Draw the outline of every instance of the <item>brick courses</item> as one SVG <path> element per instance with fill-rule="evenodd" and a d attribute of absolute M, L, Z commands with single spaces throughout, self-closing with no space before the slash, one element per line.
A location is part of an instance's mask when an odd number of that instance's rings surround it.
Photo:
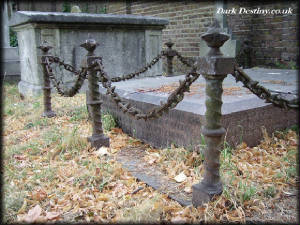
<path fill-rule="evenodd" d="M 205 32 L 209 24 L 212 20 L 216 11 L 216 5 L 215 1 L 180 0 L 174 1 L 140 0 L 104 1 L 105 0 L 91 1 L 81 1 L 77 0 L 63 1 L 36 1 L 19 1 L 18 10 L 60 11 L 62 11 L 63 3 L 68 2 L 72 5 L 79 5 L 83 12 L 95 13 L 105 9 L 107 13 L 120 14 L 127 14 L 130 7 L 130 13 L 137 15 L 144 15 L 155 16 L 169 19 L 170 23 L 163 32 L 163 43 L 170 39 L 175 43 L 174 47 L 186 57 L 195 57 L 199 56 L 199 45 L 201 34 Z M 255 59 L 256 65 L 274 65 L 277 61 L 281 61 L 298 63 L 299 58 L 298 27 L 297 18 L 299 13 L 297 1 L 276 1 L 272 2 L 242 1 L 225 1 L 224 5 L 227 9 L 244 7 L 248 9 L 252 8 L 271 9 L 288 9 L 289 7 L 293 9 L 293 15 L 260 15 L 242 14 L 228 15 L 225 17 L 226 23 L 232 38 L 241 42 L 246 38 L 251 39 L 255 53 Z M 175 58 L 174 67 L 175 72 L 181 73 L 186 70 Z"/>
<path fill-rule="evenodd" d="M 297 18 L 299 14 L 298 6 L 296 1 L 278 2 L 273 2 L 261 3 L 253 2 L 229 2 L 227 6 L 228 10 L 233 7 L 237 8 L 244 7 L 255 9 L 257 8 L 264 9 L 288 9 L 289 7 L 293 9 L 293 14 L 271 15 L 272 14 L 262 15 L 249 15 L 244 14 L 228 15 L 227 20 L 228 27 L 233 39 L 236 39 L 241 41 L 248 37 L 252 42 L 255 55 L 256 65 L 267 65 L 274 66 L 274 64 L 286 61 L 287 62 L 291 62 L 298 63 L 299 59 L 299 54 L 298 30 L 299 26 L 297 23 Z"/>

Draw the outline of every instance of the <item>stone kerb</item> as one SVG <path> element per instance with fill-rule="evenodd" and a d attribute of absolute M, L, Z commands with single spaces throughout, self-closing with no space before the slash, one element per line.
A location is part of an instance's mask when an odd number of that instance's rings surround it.
<path fill-rule="evenodd" d="M 18 33 L 21 67 L 21 81 L 19 84 L 19 91 L 24 95 L 34 95 L 42 93 L 42 70 L 40 64 L 40 54 L 37 48 L 45 39 L 53 48 L 51 53 L 59 57 L 76 68 L 80 69 L 81 62 L 86 53 L 79 45 L 88 38 L 89 33 L 100 43 L 94 54 L 102 57 L 105 68 L 109 76 L 114 77 L 134 72 L 141 68 L 148 62 L 158 55 L 162 48 L 162 29 L 168 24 L 168 20 L 147 16 L 123 15 L 99 14 L 73 13 L 43 12 L 20 11 L 15 14 L 14 22 L 10 26 Z M 162 64 L 160 61 L 146 73 L 140 76 L 154 76 L 162 74 Z M 63 70 L 60 78 L 66 86 L 72 86 L 74 79 L 74 75 Z"/>

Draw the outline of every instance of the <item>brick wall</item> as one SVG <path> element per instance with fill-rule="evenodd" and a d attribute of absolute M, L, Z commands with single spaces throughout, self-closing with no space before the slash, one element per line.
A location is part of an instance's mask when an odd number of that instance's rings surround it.
<path fill-rule="evenodd" d="M 170 39 L 176 44 L 172 47 L 181 52 L 184 57 L 195 57 L 199 56 L 200 49 L 199 47 L 200 37 L 206 30 L 213 17 L 215 4 L 214 1 L 209 2 L 205 1 L 193 1 L 189 0 L 183 1 L 161 1 L 155 0 L 137 1 L 127 1 L 127 8 L 130 3 L 131 14 L 137 15 L 154 16 L 169 19 L 169 24 L 163 31 L 162 39 L 164 44 Z M 126 1 L 123 1 L 123 5 L 118 9 L 109 7 L 108 13 L 121 14 L 126 13 Z M 187 69 L 175 58 L 174 63 L 174 72 L 179 73 L 186 72 Z M 165 64 L 164 69 L 165 71 Z"/>
<path fill-rule="evenodd" d="M 273 15 L 269 14 L 265 15 L 249 15 L 244 14 L 228 15 L 227 20 L 228 27 L 233 36 L 233 38 L 241 41 L 248 37 L 252 42 L 253 47 L 255 54 L 256 65 L 264 65 L 275 66 L 286 65 L 290 62 L 295 63 L 299 61 L 299 50 L 298 33 L 299 24 L 297 24 L 297 18 L 299 14 L 298 6 L 295 1 L 278 2 L 259 3 L 255 2 L 255 4 L 251 2 L 246 3 L 244 2 L 229 2 L 226 8 L 230 9 L 233 7 L 237 8 L 244 7 L 256 9 L 256 8 L 267 9 L 288 9 L 289 7 L 293 9 L 293 14 L 291 15 L 286 14 L 278 15 Z"/>
<path fill-rule="evenodd" d="M 169 19 L 170 23 L 163 32 L 163 43 L 170 39 L 175 43 L 174 48 L 180 52 L 186 57 L 196 57 L 200 55 L 200 50 L 199 45 L 201 34 L 205 32 L 216 11 L 216 5 L 214 1 L 179 0 L 175 1 L 149 0 L 123 0 L 115 1 L 101 0 L 91 1 L 69 0 L 62 1 L 54 0 L 50 3 L 48 1 L 19 0 L 19 10 L 59 11 L 62 11 L 63 4 L 68 2 L 72 5 L 79 5 L 83 12 L 95 13 L 99 13 L 103 12 L 117 14 L 123 14 L 130 13 L 136 15 L 147 15 L 160 17 Z M 288 65 L 291 61 L 294 65 L 299 59 L 299 54 L 298 31 L 299 26 L 297 19 L 299 12 L 297 1 L 275 1 L 271 2 L 235 1 L 228 1 L 224 0 L 225 6 L 229 9 L 233 7 L 238 9 L 241 7 L 249 8 L 274 9 L 285 9 L 290 7 L 294 10 L 292 15 L 257 15 L 243 14 L 227 15 L 225 18 L 226 22 L 233 39 L 243 42 L 248 37 L 252 42 L 255 54 L 254 61 L 254 65 L 261 65 L 278 66 L 279 64 Z M 176 59 L 174 63 L 175 72 L 180 73 L 187 71 Z"/>

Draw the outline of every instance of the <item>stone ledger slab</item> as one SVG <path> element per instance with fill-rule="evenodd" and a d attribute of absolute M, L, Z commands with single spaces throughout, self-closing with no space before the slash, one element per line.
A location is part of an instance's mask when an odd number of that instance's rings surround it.
<path fill-rule="evenodd" d="M 96 49 L 95 54 L 102 57 L 107 72 L 109 76 L 114 77 L 133 72 L 142 67 L 159 53 L 162 48 L 162 29 L 168 24 L 168 20 L 147 16 L 123 15 L 101 14 L 73 13 L 18 11 L 15 15 L 14 21 L 11 25 L 18 35 L 21 70 L 21 81 L 19 84 L 19 91 L 24 95 L 35 95 L 41 93 L 42 83 L 42 69 L 40 65 L 40 58 L 41 52 L 37 48 L 45 39 L 54 47 L 51 51 L 52 54 L 59 57 L 76 68 L 80 69 L 81 62 L 87 52 L 79 46 L 90 36 L 100 44 Z M 63 81 L 64 85 L 68 86 L 72 85 L 75 79 L 70 72 L 58 70 L 56 74 L 58 78 Z M 160 62 L 150 69 L 144 76 L 154 76 L 162 73 L 162 63 Z"/>
<path fill-rule="evenodd" d="M 142 120 L 137 120 L 121 112 L 111 100 L 109 96 L 105 95 L 105 88 L 100 88 L 103 100 L 102 111 L 108 111 L 116 117 L 119 125 L 123 131 L 156 147 L 168 147 L 173 143 L 179 146 L 184 146 L 188 148 L 197 148 L 201 142 L 201 128 L 205 121 L 205 82 L 202 75 L 192 86 L 190 95 L 189 92 L 181 103 L 177 105 L 175 109 L 171 110 L 158 119 L 146 121 Z M 281 130 L 293 125 L 298 124 L 298 111 L 292 110 L 287 110 L 275 107 L 271 103 L 266 103 L 243 87 L 241 83 L 236 83 L 232 76 L 228 75 L 223 84 L 223 100 L 222 112 L 223 116 L 221 122 L 226 130 L 225 138 L 227 142 L 232 145 L 236 145 L 243 141 L 252 146 L 259 144 L 263 137 L 261 127 L 265 127 L 269 134 L 276 130 Z M 160 101 L 165 102 L 169 94 L 158 92 L 166 87 L 172 85 L 176 86 L 177 81 L 184 78 L 182 75 L 175 77 L 167 77 L 145 78 L 138 80 L 134 80 L 117 83 L 112 84 L 117 87 L 116 91 L 123 98 L 144 112 L 150 111 L 154 107 L 160 105 Z M 285 70 L 250 69 L 245 71 L 255 80 L 260 81 L 260 84 L 270 89 L 280 91 L 293 91 L 297 90 L 297 71 Z"/>

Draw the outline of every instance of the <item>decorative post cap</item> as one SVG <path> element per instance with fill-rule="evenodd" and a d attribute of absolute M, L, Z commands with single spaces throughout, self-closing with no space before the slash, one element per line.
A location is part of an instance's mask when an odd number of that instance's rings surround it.
<path fill-rule="evenodd" d="M 221 56 L 223 55 L 221 51 L 220 52 L 220 47 L 228 40 L 230 36 L 227 34 L 223 32 L 217 19 L 215 19 L 208 31 L 201 36 L 201 38 L 205 40 L 208 46 L 211 48 L 207 55 L 210 56 Z"/>
<path fill-rule="evenodd" d="M 171 40 L 170 38 L 168 41 L 168 42 L 165 43 L 165 45 L 169 48 L 171 48 L 174 44 Z"/>
<path fill-rule="evenodd" d="M 79 6 L 76 5 L 71 8 L 71 13 L 81 13 L 82 12 Z"/>
<path fill-rule="evenodd" d="M 87 39 L 85 43 L 81 44 L 80 46 L 84 48 L 88 51 L 88 55 L 93 55 L 94 53 L 94 51 L 99 44 L 100 43 L 97 43 L 94 39 L 88 38 L 90 39 Z"/>
<path fill-rule="evenodd" d="M 48 43 L 45 39 L 39 47 L 36 47 L 40 49 L 44 52 L 46 53 L 50 50 L 48 49 L 54 48 L 48 44 L 50 43 Z"/>

